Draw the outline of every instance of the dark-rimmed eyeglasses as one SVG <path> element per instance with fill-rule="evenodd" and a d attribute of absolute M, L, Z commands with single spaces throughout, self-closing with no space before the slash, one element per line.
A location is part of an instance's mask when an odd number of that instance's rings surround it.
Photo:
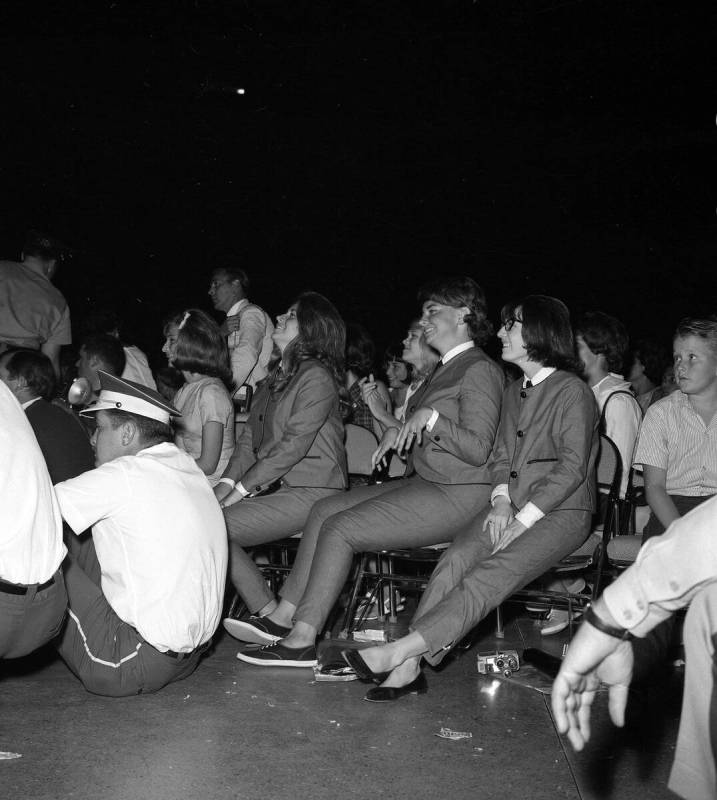
<path fill-rule="evenodd" d="M 503 321 L 503 326 L 506 332 L 509 332 L 514 326 L 516 322 L 522 324 L 522 320 L 516 317 L 509 317 Z"/>

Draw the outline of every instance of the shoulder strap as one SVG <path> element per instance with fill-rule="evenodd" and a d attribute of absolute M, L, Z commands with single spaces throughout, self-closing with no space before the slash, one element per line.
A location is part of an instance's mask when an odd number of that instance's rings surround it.
<path fill-rule="evenodd" d="M 610 400 L 617 395 L 626 395 L 632 399 L 639 410 L 641 419 L 643 415 L 642 409 L 634 395 L 630 391 L 624 390 L 617 390 L 611 393 L 610 394 L 604 403 L 600 417 L 599 429 L 603 434 L 605 431 L 606 422 L 605 420 L 607 407 Z"/>

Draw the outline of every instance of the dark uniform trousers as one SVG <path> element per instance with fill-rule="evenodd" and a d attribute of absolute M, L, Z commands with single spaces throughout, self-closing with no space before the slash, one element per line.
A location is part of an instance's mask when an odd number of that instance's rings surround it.
<path fill-rule="evenodd" d="M 82 568 L 75 557 L 69 553 L 63 565 L 69 606 L 67 623 L 57 643 L 58 652 L 70 669 L 91 693 L 108 696 L 125 696 L 155 692 L 170 683 L 185 678 L 193 672 L 205 647 L 201 646 L 188 654 L 164 654 L 155 649 L 130 625 L 122 620 L 113 610 L 98 584 Z M 99 567 L 91 563 L 97 559 L 93 546 L 82 548 L 85 564 L 91 574 L 99 575 Z"/>

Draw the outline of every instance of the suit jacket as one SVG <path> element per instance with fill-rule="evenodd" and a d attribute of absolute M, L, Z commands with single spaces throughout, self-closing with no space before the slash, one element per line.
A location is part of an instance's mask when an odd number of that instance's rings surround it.
<path fill-rule="evenodd" d="M 261 492 L 279 480 L 292 487 L 343 488 L 347 486 L 346 456 L 343 443 L 344 431 L 339 409 L 338 389 L 332 375 L 326 367 L 317 360 L 309 359 L 302 363 L 294 376 L 280 394 L 273 396 L 270 391 L 272 375 L 260 384 L 253 399 L 249 417 L 224 476 L 240 482 L 252 494 Z"/>
<path fill-rule="evenodd" d="M 441 365 L 420 391 L 411 397 L 406 419 L 420 407 L 430 407 L 438 411 L 439 417 L 431 432 L 424 431 L 421 444 L 415 444 L 408 458 L 407 473 L 413 468 L 420 476 L 429 481 L 442 484 L 490 484 L 491 476 L 487 463 L 492 449 L 499 421 L 504 382 L 502 370 L 477 346 L 455 356 L 446 364 Z"/>
<path fill-rule="evenodd" d="M 520 510 L 529 500 L 545 514 L 555 510 L 595 510 L 596 493 L 595 470 L 599 439 L 598 430 L 599 416 L 591 389 L 578 376 L 558 370 L 534 387 L 523 389 L 521 378 L 506 389 L 498 434 L 492 461 L 493 484 L 508 484 L 511 501 Z"/>
<path fill-rule="evenodd" d="M 82 423 L 70 412 L 63 409 L 40 398 L 26 408 L 26 414 L 42 451 L 53 485 L 95 468 L 94 452 Z"/>

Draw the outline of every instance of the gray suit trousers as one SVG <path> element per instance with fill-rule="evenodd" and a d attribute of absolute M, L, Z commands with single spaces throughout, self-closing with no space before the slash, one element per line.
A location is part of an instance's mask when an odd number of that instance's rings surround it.
<path fill-rule="evenodd" d="M 230 572 L 232 583 L 252 613 L 259 611 L 275 598 L 252 558 L 242 549 L 270 542 L 301 532 L 312 508 L 318 501 L 336 494 L 343 496 L 345 490 L 307 487 L 297 488 L 283 486 L 274 493 L 244 499 L 226 509 L 224 513 L 229 538 Z"/>
<path fill-rule="evenodd" d="M 482 484 L 440 484 L 427 481 L 417 475 L 375 486 L 358 487 L 346 493 L 320 502 L 312 510 L 306 525 L 295 567 L 281 592 L 283 598 L 297 605 L 295 619 L 321 630 L 347 578 L 355 553 L 394 547 L 419 547 L 451 541 L 456 533 L 483 507 L 489 498 L 491 486 Z M 309 564 L 308 582 L 302 584 Z"/>
<path fill-rule="evenodd" d="M 427 662 L 435 665 L 440 662 L 447 651 L 492 610 L 513 593 L 541 575 L 563 557 L 578 549 L 590 533 L 591 511 L 565 510 L 551 512 L 498 553 L 492 554 L 493 548 L 488 531 L 482 530 L 484 520 L 490 510 L 489 503 L 475 519 L 458 534 L 439 562 L 424 593 L 410 628 L 421 635 L 428 646 Z"/>

